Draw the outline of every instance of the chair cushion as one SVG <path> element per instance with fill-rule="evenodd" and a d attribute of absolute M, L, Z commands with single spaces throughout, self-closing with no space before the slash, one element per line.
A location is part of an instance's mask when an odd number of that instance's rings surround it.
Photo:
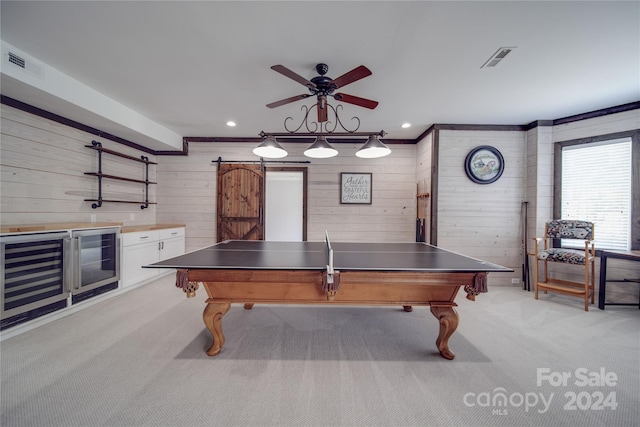
<path fill-rule="evenodd" d="M 578 264 L 585 265 L 585 252 L 583 251 L 568 249 L 557 248 L 553 248 L 538 252 L 538 259 L 543 260 L 555 262 L 560 262 L 572 264 Z"/>
<path fill-rule="evenodd" d="M 547 223 L 546 230 L 546 238 L 563 239 L 570 239 L 591 240 L 593 237 L 593 224 L 592 222 L 577 220 L 554 220 Z"/>

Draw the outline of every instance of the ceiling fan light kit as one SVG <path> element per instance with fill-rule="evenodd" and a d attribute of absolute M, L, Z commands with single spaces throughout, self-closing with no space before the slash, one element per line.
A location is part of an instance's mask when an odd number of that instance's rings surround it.
<path fill-rule="evenodd" d="M 274 108 L 313 96 L 318 100 L 311 108 L 303 106 L 306 111 L 302 122 L 296 129 L 292 130 L 287 127 L 287 122 L 291 117 L 285 118 L 284 127 L 289 133 L 284 135 L 295 137 L 300 136 L 316 136 L 315 142 L 304 151 L 305 156 L 313 158 L 329 158 L 337 155 L 338 151 L 327 142 L 324 133 L 332 137 L 341 136 L 351 137 L 356 136 L 368 136 L 368 140 L 355 155 L 362 158 L 378 158 L 388 155 L 392 151 L 378 138 L 385 135 L 384 130 L 377 133 L 356 133 L 359 127 L 360 120 L 356 116 L 351 119 L 357 121 L 357 127 L 352 130 L 345 128 L 338 115 L 338 111 L 342 106 L 334 107 L 327 102 L 327 97 L 331 96 L 338 101 L 370 109 L 375 109 L 379 102 L 343 93 L 332 93 L 337 89 L 373 74 L 367 67 L 361 65 L 335 79 L 326 76 L 328 65 L 320 63 L 315 66 L 319 75 L 309 80 L 281 65 L 275 65 L 270 67 L 275 71 L 307 87 L 310 93 L 298 95 L 267 104 L 267 108 Z M 268 134 L 260 132 L 265 139 L 261 145 L 253 150 L 254 154 L 264 157 L 279 158 L 286 156 L 286 151 L 278 145 L 274 149 L 275 133 Z M 317 111 L 317 122 L 308 123 L 309 111 L 315 107 Z M 329 125 L 329 111 L 333 112 L 335 118 L 332 129 Z M 304 125 L 309 133 L 296 133 Z M 334 132 L 339 124 L 346 132 Z"/>

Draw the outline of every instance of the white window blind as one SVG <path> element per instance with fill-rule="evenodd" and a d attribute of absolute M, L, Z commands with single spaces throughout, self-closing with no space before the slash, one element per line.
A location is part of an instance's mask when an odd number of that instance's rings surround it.
<path fill-rule="evenodd" d="M 617 249 L 628 250 L 630 246 L 631 204 L 631 138 L 620 139 L 562 147 L 562 167 L 561 218 L 586 220 L 594 223 L 595 249 Z M 576 241 L 562 240 L 562 246 L 576 246 Z"/>

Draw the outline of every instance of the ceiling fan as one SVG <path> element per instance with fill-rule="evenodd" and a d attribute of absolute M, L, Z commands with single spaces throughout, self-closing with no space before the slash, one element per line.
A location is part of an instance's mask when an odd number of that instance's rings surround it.
<path fill-rule="evenodd" d="M 343 93 L 333 93 L 336 89 L 340 88 L 373 74 L 367 67 L 361 65 L 335 79 L 326 76 L 329 67 L 325 64 L 321 63 L 316 65 L 315 69 L 319 75 L 309 80 L 294 72 L 282 65 L 275 65 L 270 68 L 288 77 L 307 87 L 311 93 L 298 95 L 267 104 L 267 108 L 274 108 L 312 96 L 316 96 L 317 100 L 318 122 L 325 122 L 328 120 L 327 115 L 327 96 L 331 96 L 338 101 L 355 105 L 370 109 L 375 109 L 379 102 Z"/>

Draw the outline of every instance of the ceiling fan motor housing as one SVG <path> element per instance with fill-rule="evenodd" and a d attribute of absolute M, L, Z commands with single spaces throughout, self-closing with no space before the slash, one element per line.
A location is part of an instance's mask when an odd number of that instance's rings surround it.
<path fill-rule="evenodd" d="M 321 75 L 325 75 L 328 71 L 328 65 L 323 63 L 320 63 L 316 65 L 316 72 Z"/>
<path fill-rule="evenodd" d="M 312 77 L 311 82 L 315 84 L 315 88 L 310 87 L 309 89 L 313 95 L 329 95 L 338 87 L 334 84 L 332 79 L 326 76 L 317 76 L 313 78 Z"/>
<path fill-rule="evenodd" d="M 378 102 L 342 93 L 332 94 L 337 88 L 342 87 L 359 80 L 372 74 L 370 70 L 363 65 L 359 66 L 335 79 L 325 76 L 329 68 L 327 64 L 322 63 L 318 63 L 315 68 L 319 75 L 309 80 L 281 65 L 275 65 L 270 68 L 307 87 L 311 95 L 299 95 L 287 98 L 273 103 L 267 104 L 267 108 L 273 108 L 303 99 L 312 95 L 318 97 L 318 103 L 319 111 L 324 110 L 326 106 L 327 96 L 331 96 L 335 99 L 339 101 L 371 109 L 377 108 Z M 326 121 L 323 116 L 318 121 Z"/>

